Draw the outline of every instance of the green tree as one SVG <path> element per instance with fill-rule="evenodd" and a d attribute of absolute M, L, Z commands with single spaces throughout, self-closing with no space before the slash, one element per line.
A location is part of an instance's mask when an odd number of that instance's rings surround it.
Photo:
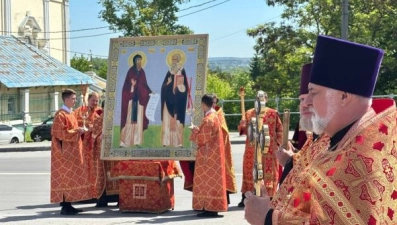
<path fill-rule="evenodd" d="M 263 74 L 263 61 L 260 55 L 259 54 L 255 54 L 253 58 L 251 58 L 249 73 L 250 71 L 250 76 L 253 80 L 257 80 L 255 79 Z"/>
<path fill-rule="evenodd" d="M 207 86 L 206 93 L 215 93 L 221 101 L 220 105 L 223 103 L 223 109 L 226 114 L 241 114 L 241 108 L 239 92 L 241 87 L 244 87 L 245 91 L 245 99 L 250 100 L 254 99 L 256 91 L 253 87 L 255 82 L 250 78 L 249 72 L 240 69 L 236 69 L 229 73 L 224 72 L 220 68 L 215 71 L 208 71 L 207 82 Z M 238 125 L 241 118 L 240 116 L 226 116 L 226 119 L 229 129 L 236 130 Z M 247 101 L 246 104 L 246 109 L 253 108 L 253 101 Z M 238 100 L 234 102 L 222 102 L 224 100 Z"/>
<path fill-rule="evenodd" d="M 263 72 L 256 78 L 255 88 L 267 92 L 269 96 L 292 97 L 296 97 L 298 93 L 301 66 L 311 61 L 310 58 L 313 50 L 310 46 L 306 46 L 307 41 L 306 32 L 302 30 L 296 30 L 293 26 L 282 23 L 278 26 L 274 23 L 266 23 L 248 31 L 248 35 L 255 38 L 257 43 L 254 49 L 262 56 L 263 62 Z"/>
<path fill-rule="evenodd" d="M 107 78 L 107 61 L 106 59 L 96 58 L 87 58 L 82 55 L 79 57 L 75 54 L 71 60 L 71 67 L 81 72 L 93 71 L 94 72 L 99 76 L 105 79 Z"/>
<path fill-rule="evenodd" d="M 84 73 L 85 72 L 92 70 L 92 66 L 88 58 L 87 58 L 82 55 L 79 57 L 76 55 L 75 54 L 71 60 L 71 67 L 79 71 Z"/>
<path fill-rule="evenodd" d="M 99 16 L 98 17 L 109 23 L 111 29 L 115 31 L 121 32 L 126 36 L 149 36 L 160 35 L 183 34 L 188 34 L 193 33 L 188 27 L 178 24 L 177 23 L 178 19 L 175 13 L 179 11 L 178 5 L 188 1 L 182 0 L 104 0 L 100 0 L 97 2 L 103 5 L 104 9 L 100 11 Z"/>
<path fill-rule="evenodd" d="M 107 63 L 107 59 L 100 58 L 94 57 L 96 58 L 92 58 L 92 62 L 93 70 L 97 75 L 104 79 L 108 78 L 107 77 L 107 71 L 108 67 Z"/>
<path fill-rule="evenodd" d="M 231 79 L 232 79 L 232 73 L 230 72 L 228 72 L 221 69 L 223 68 L 217 67 L 213 70 L 209 69 L 208 73 L 216 75 L 219 78 L 227 81 Z"/>
<path fill-rule="evenodd" d="M 206 83 L 207 81 L 206 89 L 206 93 L 215 93 L 219 99 L 227 99 L 231 97 L 233 91 L 229 83 L 225 80 L 217 76 L 217 74 L 215 73 L 208 72 L 207 74 L 207 78 Z"/>
<path fill-rule="evenodd" d="M 300 0 L 296 1 L 282 0 L 267 0 L 268 5 L 273 6 L 277 5 L 284 7 L 282 15 L 283 20 L 280 24 L 272 23 L 266 23 L 248 31 L 248 35 L 254 37 L 257 43 L 255 48 L 263 57 L 265 61 L 265 72 L 259 83 L 264 84 L 273 81 L 271 88 L 277 94 L 291 97 L 291 94 L 296 94 L 297 87 L 299 83 L 299 72 L 302 65 L 309 62 L 314 50 L 317 35 L 322 34 L 337 37 L 341 36 L 341 0 Z M 349 40 L 381 48 L 385 50 L 385 54 L 379 76 L 375 94 L 397 93 L 397 89 L 394 83 L 397 78 L 397 43 L 394 41 L 397 36 L 395 22 L 397 18 L 397 2 L 390 0 L 381 1 L 375 0 L 349 0 Z"/>

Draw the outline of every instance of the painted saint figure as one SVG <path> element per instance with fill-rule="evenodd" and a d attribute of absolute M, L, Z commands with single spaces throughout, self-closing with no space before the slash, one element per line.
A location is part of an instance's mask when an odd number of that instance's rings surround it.
<path fill-rule="evenodd" d="M 125 147 L 129 147 L 135 145 L 139 145 L 143 143 L 143 131 L 148 128 L 149 121 L 145 114 L 145 111 L 152 91 L 148 85 L 145 72 L 142 67 L 142 56 L 138 54 L 133 57 L 133 66 L 129 70 L 125 79 L 122 91 L 121 118 L 120 128 L 121 132 L 120 139 L 120 146 Z"/>
<path fill-rule="evenodd" d="M 180 53 L 175 53 L 171 55 L 172 59 L 172 63 L 170 68 L 166 75 L 164 80 L 162 84 L 161 93 L 161 104 L 162 136 L 162 146 L 183 147 L 183 129 L 184 127 L 188 90 L 187 85 L 187 79 L 185 70 L 181 62 L 182 57 Z"/>

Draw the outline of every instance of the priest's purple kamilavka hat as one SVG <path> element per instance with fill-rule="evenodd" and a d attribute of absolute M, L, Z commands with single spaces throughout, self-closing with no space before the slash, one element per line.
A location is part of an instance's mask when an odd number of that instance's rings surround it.
<path fill-rule="evenodd" d="M 380 49 L 331 37 L 319 35 L 317 39 L 317 43 L 314 56 L 310 79 L 310 83 L 311 83 L 346 92 L 366 97 L 372 97 L 383 56 L 384 51 Z"/>
<path fill-rule="evenodd" d="M 308 94 L 308 87 L 311 71 L 312 63 L 308 63 L 310 64 L 305 64 L 302 68 L 301 74 L 300 91 L 300 95 L 304 94 Z"/>

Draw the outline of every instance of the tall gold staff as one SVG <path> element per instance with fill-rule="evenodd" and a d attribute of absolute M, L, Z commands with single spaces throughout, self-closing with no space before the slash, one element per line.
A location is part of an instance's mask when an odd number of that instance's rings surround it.
<path fill-rule="evenodd" d="M 289 133 L 290 115 L 290 111 L 289 109 L 285 109 L 284 111 L 283 118 L 283 133 L 282 146 L 284 149 L 288 149 Z"/>
<path fill-rule="evenodd" d="M 262 155 L 268 153 L 270 142 L 269 129 L 267 124 L 263 124 L 263 120 L 266 108 L 262 107 L 263 101 L 261 101 L 261 96 L 257 96 L 255 103 L 255 112 L 256 116 L 251 121 L 249 125 L 248 134 L 247 134 L 250 141 L 253 140 L 255 145 L 254 164 L 253 173 L 254 187 L 254 191 L 255 195 L 260 196 L 261 194 L 261 183 L 264 176 L 262 162 Z"/>
<path fill-rule="evenodd" d="M 242 116 L 240 124 L 238 125 L 238 129 L 240 133 L 238 134 L 242 135 L 245 134 L 246 126 L 247 126 L 246 122 L 245 111 L 245 103 L 244 96 L 245 98 L 244 86 L 240 87 L 240 91 L 239 93 L 241 104 L 241 114 Z"/>
<path fill-rule="evenodd" d="M 81 117 L 83 120 L 83 129 L 86 131 L 88 131 L 88 129 L 85 124 L 86 124 L 86 120 L 88 117 L 88 109 L 85 98 L 88 88 L 88 82 L 84 85 L 83 86 L 83 81 L 81 81 L 81 86 L 82 98 L 82 106 L 80 112 L 79 112 Z"/>

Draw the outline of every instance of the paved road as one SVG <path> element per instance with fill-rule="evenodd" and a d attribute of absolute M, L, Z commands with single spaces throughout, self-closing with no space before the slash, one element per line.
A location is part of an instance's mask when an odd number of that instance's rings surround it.
<path fill-rule="evenodd" d="M 244 218 L 244 214 L 242 209 L 236 207 L 241 198 L 241 193 L 231 195 L 231 204 L 228 212 L 222 214 L 224 218 L 208 219 L 204 219 L 196 217 L 196 213 L 191 209 L 192 196 L 190 192 L 183 190 L 183 179 L 177 177 L 174 181 L 175 189 L 175 210 L 158 215 L 154 214 L 130 213 L 119 213 L 118 208 L 112 203 L 111 207 L 100 209 L 94 207 L 94 204 L 80 204 L 75 206 L 79 208 L 83 208 L 86 212 L 73 216 L 66 216 L 60 215 L 60 207 L 56 204 L 49 204 L 50 174 L 50 151 L 38 151 L 41 146 L 48 147 L 50 143 L 34 143 L 31 145 L 36 147 L 34 151 L 22 151 L 29 148 L 30 144 L 24 144 L 11 146 L 1 146 L 0 149 L 0 224 L 62 224 L 113 224 L 170 224 L 177 225 L 181 224 L 197 225 L 220 224 L 237 224 L 235 225 L 247 224 Z M 232 147 L 236 177 L 239 191 L 241 186 L 242 172 L 242 162 L 244 150 L 244 144 L 233 144 Z M 235 143 L 242 143 L 245 137 L 239 137 L 237 133 L 231 133 L 231 140 Z M 16 148 L 10 152 L 2 152 L 1 150 L 7 148 Z"/>
<path fill-rule="evenodd" d="M 192 198 L 191 193 L 182 189 L 184 180 L 179 178 L 175 179 L 175 210 L 158 215 L 154 214 L 130 213 L 119 213 L 117 207 L 114 206 L 102 209 L 95 208 L 93 204 L 81 204 L 76 207 L 83 208 L 86 212 L 73 216 L 64 216 L 59 214 L 61 208 L 56 204 L 49 204 L 50 172 L 50 151 L 35 151 L 33 152 L 6 152 L 0 153 L 0 224 L 91 224 L 156 224 L 160 223 L 169 224 L 187 224 L 191 225 L 218 224 L 247 224 L 243 218 L 243 213 L 242 209 L 235 207 L 240 200 L 241 195 L 237 194 L 231 195 L 231 205 L 228 212 L 222 213 L 225 218 L 209 219 L 201 219 L 197 217 L 195 212 L 191 208 L 191 202 Z M 242 160 L 244 148 L 244 144 L 238 144 L 232 146 L 238 185 L 240 188 L 241 182 Z"/>

